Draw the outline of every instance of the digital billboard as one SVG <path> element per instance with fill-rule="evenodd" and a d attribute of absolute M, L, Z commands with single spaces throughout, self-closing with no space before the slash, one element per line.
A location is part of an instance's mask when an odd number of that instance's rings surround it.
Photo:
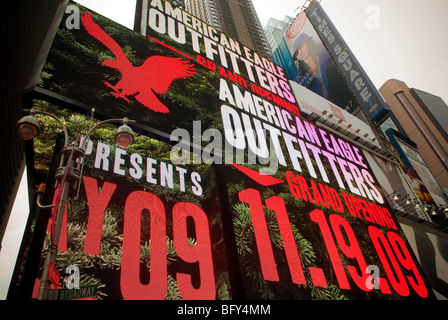
<path fill-rule="evenodd" d="M 138 120 L 138 125 L 153 133 L 167 138 L 175 128 L 182 128 L 192 133 L 193 121 L 200 121 L 204 127 L 220 129 L 219 81 L 223 79 L 242 87 L 246 91 L 262 99 L 274 109 L 285 110 L 301 114 L 283 69 L 269 60 L 179 8 L 173 7 L 168 1 L 149 1 L 146 35 L 142 35 L 76 4 L 70 4 L 77 7 L 80 14 L 80 28 L 67 29 L 65 23 L 68 13 L 64 15 L 42 70 L 41 77 L 35 88 L 40 92 L 62 96 L 61 100 L 71 100 L 88 108 L 94 106 L 96 113 L 111 117 L 126 117 Z"/>
<path fill-rule="evenodd" d="M 339 71 L 337 66 L 331 57 L 303 10 L 297 17 L 273 55 L 273 61 L 284 67 L 288 76 L 291 80 L 323 97 L 349 112 L 354 112 L 358 107 L 355 96 L 351 93 L 348 86 Z"/>
<path fill-rule="evenodd" d="M 429 298 L 432 293 L 410 248 L 361 150 L 343 139 L 297 117 L 295 125 L 298 132 L 296 136 L 284 133 L 276 152 L 280 159 L 287 159 L 284 166 L 280 163 L 275 175 L 260 174 L 260 165 L 226 166 L 224 175 L 232 211 L 234 231 L 245 295 L 249 299 L 349 299 L 376 299 Z"/>
<path fill-rule="evenodd" d="M 326 99 L 306 88 L 290 80 L 290 84 L 296 96 L 302 113 L 310 115 L 315 114 L 335 125 L 342 128 L 351 134 L 361 139 L 368 141 L 377 147 L 381 147 L 371 127 L 364 121 Z"/>
<path fill-rule="evenodd" d="M 386 159 L 364 150 L 364 154 L 383 190 L 386 197 L 393 208 L 414 216 L 430 220 L 424 211 L 419 207 L 422 203 L 426 203 L 428 199 L 423 192 L 423 186 L 418 183 L 417 185 L 412 176 L 407 175 L 409 171 L 408 169 Z M 398 197 L 397 201 L 394 197 Z"/>
<path fill-rule="evenodd" d="M 283 69 L 168 2 L 153 0 L 148 2 L 146 35 L 133 32 L 80 6 L 81 29 L 67 30 L 62 22 L 42 74 L 39 92 L 54 94 L 92 106 L 101 115 L 135 118 L 143 135 L 157 133 L 167 139 L 139 152 L 110 145 L 98 137 L 88 152 L 80 197 L 67 212 L 55 265 L 60 274 L 68 265 L 78 269 L 86 292 L 93 292 L 101 299 L 232 299 L 236 290 L 239 299 L 432 299 L 433 294 L 404 235 L 384 198 L 379 184 L 360 148 L 304 119 Z M 157 158 L 158 148 L 169 148 L 168 152 Z M 62 291 L 59 296 L 67 297 L 72 292 Z"/>
<path fill-rule="evenodd" d="M 369 120 L 373 121 L 379 117 L 383 111 L 389 109 L 387 105 L 367 75 L 346 43 L 324 11 L 318 1 L 313 0 L 305 10 L 307 17 L 313 26 L 329 53 L 352 90 L 361 106 L 366 113 Z"/>
<path fill-rule="evenodd" d="M 437 299 L 442 300 L 448 300 L 448 276 L 446 272 L 444 272 L 448 267 L 448 242 L 445 236 L 429 231 L 425 231 L 415 226 L 405 225 L 401 225 L 409 241 L 411 246 L 414 250 L 427 277 L 436 295 Z"/>
<path fill-rule="evenodd" d="M 146 147 L 137 152 L 131 148 L 124 150 L 105 141 L 88 140 L 80 194 L 76 197 L 76 188 L 71 190 L 59 240 L 57 253 L 54 264 L 57 276 L 51 289 L 45 296 L 50 299 L 63 300 L 84 298 L 107 300 L 227 300 L 231 298 L 226 249 L 223 239 L 222 212 L 213 167 L 200 165 L 181 166 L 173 164 L 162 155 L 171 149 L 162 142 L 147 139 Z M 49 219 L 46 244 L 55 233 L 54 219 Z M 39 297 L 40 280 L 36 279 L 33 298 Z M 76 295 L 75 284 L 88 293 Z M 42 250 L 42 260 L 48 253 L 48 244 Z M 61 186 L 53 194 L 56 205 Z M 72 276 L 76 269 L 77 280 Z"/>

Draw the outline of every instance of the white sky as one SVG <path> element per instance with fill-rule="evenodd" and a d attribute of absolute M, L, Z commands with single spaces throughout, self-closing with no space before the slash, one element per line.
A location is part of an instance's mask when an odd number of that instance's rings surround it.
<path fill-rule="evenodd" d="M 444 34 L 448 29 L 448 0 L 443 0 L 322 0 L 321 5 L 338 30 L 378 90 L 386 80 L 393 78 L 403 81 L 411 88 L 419 89 L 440 96 L 448 104 L 448 81 L 444 78 L 448 73 L 448 37 Z M 26 201 L 26 193 L 21 193 L 18 197 L 20 206 L 13 211 L 0 255 L 0 300 L 5 298 L 21 237 L 23 226 L 26 221 L 24 218 L 28 213 Z M 135 0 L 78 0 L 77 2 L 95 11 L 132 29 L 135 9 Z M 252 0 L 264 28 L 270 16 L 281 20 L 287 15 L 295 17 L 306 0 Z M 379 29 L 368 28 L 365 24 L 370 15 L 366 11 L 369 6 L 375 6 L 379 11 Z"/>

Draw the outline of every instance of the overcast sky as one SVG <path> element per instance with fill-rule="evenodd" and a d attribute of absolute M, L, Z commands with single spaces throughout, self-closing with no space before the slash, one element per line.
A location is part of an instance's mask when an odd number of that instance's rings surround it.
<path fill-rule="evenodd" d="M 448 29 L 448 0 L 429 0 L 425 1 L 409 0 L 322 0 L 321 5 L 340 33 L 378 90 L 386 80 L 393 78 L 403 81 L 410 87 L 425 91 L 441 97 L 448 103 L 448 81 L 444 78 L 448 73 L 448 61 L 446 57 L 448 50 L 448 38 L 445 33 Z M 0 299 L 4 299 L 16 257 L 25 218 L 28 213 L 26 197 L 22 192 L 18 197 L 19 203 L 12 215 L 0 254 Z M 135 0 L 79 0 L 78 2 L 93 10 L 132 29 L 135 7 Z M 264 28 L 270 17 L 282 20 L 285 15 L 295 17 L 306 0 L 252 0 Z"/>

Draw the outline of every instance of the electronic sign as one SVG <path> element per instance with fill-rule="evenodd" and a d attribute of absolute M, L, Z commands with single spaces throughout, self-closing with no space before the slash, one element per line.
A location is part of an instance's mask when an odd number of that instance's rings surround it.
<path fill-rule="evenodd" d="M 37 91 L 60 96 L 60 100 L 70 100 L 77 104 L 95 108 L 96 113 L 110 117 L 126 117 L 138 120 L 138 125 L 153 133 L 167 138 L 174 129 L 182 128 L 192 133 L 193 121 L 201 121 L 203 127 L 221 129 L 219 118 L 220 109 L 218 88 L 220 79 L 226 79 L 281 109 L 289 110 L 297 115 L 301 113 L 283 69 L 269 60 L 179 8 L 174 7 L 168 2 L 158 0 L 148 3 L 147 33 L 143 36 L 76 4 L 80 13 L 80 29 L 67 29 L 65 23 L 70 14 L 64 15 L 42 70 L 40 81 L 36 85 Z"/>
<path fill-rule="evenodd" d="M 390 161 L 384 158 L 364 150 L 364 155 L 370 165 L 374 171 L 377 179 L 386 197 L 393 207 L 398 209 L 401 211 L 411 215 L 418 216 L 420 212 L 418 211 L 420 204 L 418 200 L 426 202 L 425 196 L 428 194 L 422 192 L 424 187 L 420 183 L 416 183 L 409 174 L 410 170 L 409 169 L 398 164 Z M 411 175 L 416 178 L 419 176 L 415 174 Z"/>
<path fill-rule="evenodd" d="M 59 273 L 47 296 L 57 295 L 57 299 L 79 299 L 91 292 L 90 299 L 114 300 L 131 300 L 226 300 L 231 298 L 227 260 L 222 228 L 222 212 L 213 167 L 196 165 L 184 166 L 176 165 L 153 153 L 138 153 L 120 148 L 101 141 L 90 141 L 87 150 L 81 191 L 78 198 L 74 198 L 76 190 L 71 190 L 68 206 L 65 213 L 55 263 Z M 76 285 L 88 293 L 78 290 L 67 284 L 68 268 L 76 268 L 78 277 Z M 53 219 L 50 219 L 47 231 L 48 240 L 54 233 Z M 164 147 L 162 142 L 157 142 L 148 149 Z M 34 292 L 36 297 L 41 283 L 37 279 Z M 42 254 L 43 260 L 49 249 L 45 246 Z M 56 200 L 60 188 L 55 191 Z"/>
<path fill-rule="evenodd" d="M 356 99 L 334 61 L 311 23 L 307 17 L 304 10 L 297 17 L 273 54 L 273 61 L 284 67 L 289 79 L 310 90 L 337 105 L 352 114 L 358 107 L 358 103 Z"/>
<path fill-rule="evenodd" d="M 435 203 L 439 205 L 448 205 L 448 198 L 443 189 L 419 152 L 411 143 L 406 141 L 407 139 L 401 136 L 399 133 L 392 129 L 387 129 L 386 134 L 398 152 L 405 165 L 404 170 L 408 175 L 412 182 L 414 189 L 424 203 L 433 204 Z"/>
<path fill-rule="evenodd" d="M 369 78 L 346 43 L 324 11 L 321 6 L 317 1 L 312 1 L 305 10 L 307 17 L 314 27 L 329 53 L 343 75 L 364 111 L 365 111 L 369 120 L 373 121 L 379 117 L 385 110 L 390 110 L 382 97 Z"/>
<path fill-rule="evenodd" d="M 297 131 L 294 136 L 286 132 L 280 134 L 275 152 L 279 160 L 275 175 L 260 174 L 260 165 L 226 165 L 224 177 L 229 189 L 229 200 L 232 207 L 234 232 L 246 297 L 250 299 L 353 299 L 374 299 L 429 298 L 432 293 L 414 255 L 362 152 L 357 146 L 296 116 L 290 127 Z"/>

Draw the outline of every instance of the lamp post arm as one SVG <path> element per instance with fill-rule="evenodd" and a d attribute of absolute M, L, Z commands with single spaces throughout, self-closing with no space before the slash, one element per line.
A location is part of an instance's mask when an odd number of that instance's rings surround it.
<path fill-rule="evenodd" d="M 83 150 L 85 150 L 87 143 L 88 140 L 91 134 L 100 127 L 106 124 L 116 122 L 120 122 L 124 124 L 128 124 L 129 123 L 133 124 L 137 122 L 134 120 L 129 120 L 127 117 L 120 119 L 111 119 L 105 120 L 99 123 L 93 127 L 89 130 L 84 138 L 81 148 Z"/>

